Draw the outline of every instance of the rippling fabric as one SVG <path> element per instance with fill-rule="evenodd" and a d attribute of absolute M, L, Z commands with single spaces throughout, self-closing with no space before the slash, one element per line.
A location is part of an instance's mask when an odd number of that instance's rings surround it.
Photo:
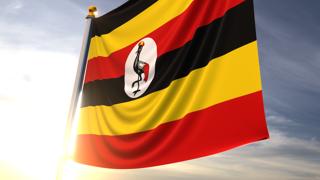
<path fill-rule="evenodd" d="M 252 0 L 188 0 L 170 1 L 164 0 L 150 1 L 146 5 L 143 0 L 137 1 L 125 4 L 119 8 L 93 21 L 93 31 L 83 93 L 74 159 L 81 163 L 95 166 L 111 168 L 137 168 L 153 166 L 176 162 L 205 156 L 220 152 L 248 143 L 264 139 L 269 137 L 264 113 L 254 18 Z M 155 57 L 155 64 L 149 59 Z M 120 18 L 119 22 L 113 19 Z"/>

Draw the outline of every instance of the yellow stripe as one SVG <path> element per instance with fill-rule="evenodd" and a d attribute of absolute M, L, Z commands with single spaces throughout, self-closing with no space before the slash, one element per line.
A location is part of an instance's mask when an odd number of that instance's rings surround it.
<path fill-rule="evenodd" d="M 89 50 L 88 58 L 89 60 L 95 57 L 101 56 L 106 57 L 110 55 L 110 54 L 131 44 L 157 29 L 167 22 L 176 17 L 185 11 L 189 6 L 193 0 L 179 0 L 173 3 L 171 0 L 160 0 L 132 19 L 116 29 L 111 32 L 100 37 L 96 36 L 92 38 Z M 133 31 L 135 33 L 129 33 Z M 161 16 L 158 15 L 161 14 Z"/>
<path fill-rule="evenodd" d="M 214 59 L 205 67 L 192 71 L 188 76 L 174 81 L 165 89 L 153 93 L 139 99 L 111 106 L 98 106 L 81 108 L 80 115 L 80 120 L 78 128 L 78 134 L 116 135 L 128 134 L 150 130 L 164 123 L 180 119 L 189 113 L 200 110 L 225 101 L 229 100 L 261 90 L 261 86 L 259 66 L 256 41 L 231 52 L 221 57 Z"/>

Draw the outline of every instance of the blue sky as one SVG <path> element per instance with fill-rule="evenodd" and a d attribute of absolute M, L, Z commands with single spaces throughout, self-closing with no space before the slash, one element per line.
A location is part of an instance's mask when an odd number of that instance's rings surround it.
<path fill-rule="evenodd" d="M 320 2 L 316 0 L 303 1 L 299 0 L 255 0 L 255 11 L 266 114 L 271 137 L 269 140 L 242 147 L 216 155 L 190 161 L 164 166 L 139 170 L 113 170 L 94 168 L 80 165 L 70 162 L 67 169 L 69 179 L 104 179 L 108 177 L 112 179 L 161 179 L 165 178 L 176 179 L 244 179 L 320 179 L 320 101 L 320 33 L 319 12 Z M 32 0 L 0 0 L 0 52 L 0 140 L 1 144 L 0 155 L 0 176 L 9 179 L 44 179 L 39 173 L 39 168 L 47 167 L 41 171 L 45 172 L 46 177 L 55 173 L 55 166 L 47 166 L 55 160 L 48 158 L 54 152 L 59 151 L 69 101 L 84 28 L 84 19 L 88 5 L 95 4 L 102 14 L 120 5 L 125 0 L 93 0 L 89 1 L 69 0 L 44 0 L 40 1 Z"/>

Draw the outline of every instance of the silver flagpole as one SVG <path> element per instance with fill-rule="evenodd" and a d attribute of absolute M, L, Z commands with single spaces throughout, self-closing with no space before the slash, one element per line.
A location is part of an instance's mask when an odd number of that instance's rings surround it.
<path fill-rule="evenodd" d="M 78 105 L 79 101 L 79 98 L 83 87 L 86 68 L 87 64 L 87 60 L 90 42 L 90 36 L 92 25 L 92 21 L 95 17 L 95 13 L 98 9 L 94 6 L 90 6 L 88 9 L 88 14 L 86 18 L 85 30 L 84 33 L 81 51 L 80 54 L 77 70 L 74 86 L 70 104 L 68 116 L 65 130 L 62 156 L 59 161 L 57 171 L 56 180 L 62 180 L 63 178 L 63 173 L 64 167 L 68 159 L 68 144 L 70 143 L 72 127 L 73 125 L 74 119 Z"/>

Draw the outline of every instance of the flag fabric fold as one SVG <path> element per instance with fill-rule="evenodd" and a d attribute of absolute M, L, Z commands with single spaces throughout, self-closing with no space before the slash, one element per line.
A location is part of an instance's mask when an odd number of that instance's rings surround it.
<path fill-rule="evenodd" d="M 269 137 L 265 120 L 255 27 L 252 0 L 181 0 L 177 1 L 159 0 L 137 0 L 128 2 L 116 9 L 92 21 L 91 44 L 89 48 L 88 61 L 77 133 L 76 149 L 74 157 L 75 161 L 90 165 L 109 168 L 138 168 L 147 167 L 182 161 L 214 154 L 248 143 L 265 139 Z"/>

